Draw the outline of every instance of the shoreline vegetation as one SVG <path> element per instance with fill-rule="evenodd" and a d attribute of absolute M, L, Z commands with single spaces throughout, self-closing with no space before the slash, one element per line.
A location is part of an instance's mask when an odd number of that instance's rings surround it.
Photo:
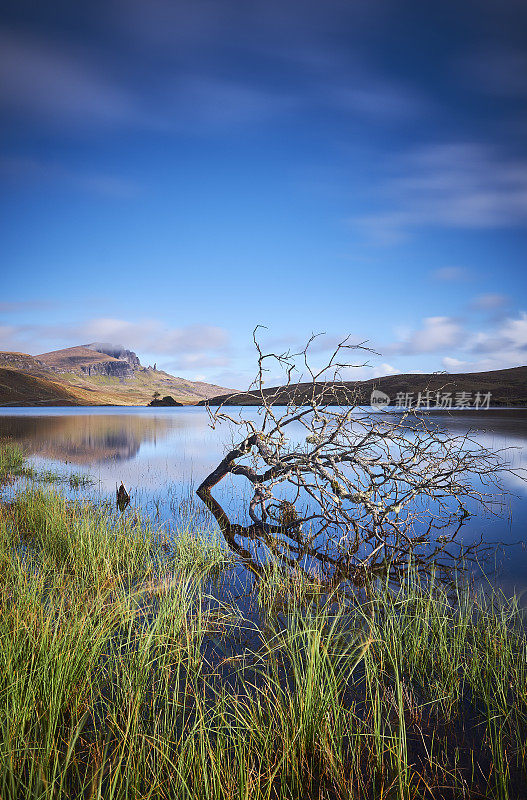
<path fill-rule="evenodd" d="M 131 507 L 123 515 L 80 495 L 74 501 L 31 469 L 18 446 L 8 442 L 0 446 L 0 485 L 10 488 L 0 504 L 0 796 L 6 800 L 64 798 L 230 800 L 380 800 L 424 798 L 482 798 L 522 800 L 527 784 L 527 634 L 520 602 L 488 587 L 484 593 L 462 582 L 446 585 L 411 568 L 396 588 L 381 580 L 349 593 L 318 594 L 316 580 L 308 584 L 299 575 L 270 568 L 261 575 L 248 577 L 244 592 L 233 593 L 229 577 L 240 567 L 220 534 L 189 519 L 172 536 Z"/>

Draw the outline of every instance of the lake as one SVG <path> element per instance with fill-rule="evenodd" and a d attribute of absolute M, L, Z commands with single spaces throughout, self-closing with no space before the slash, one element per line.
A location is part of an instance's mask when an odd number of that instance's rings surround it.
<path fill-rule="evenodd" d="M 89 497 L 114 503 L 116 485 L 123 481 L 131 494 L 132 502 L 126 514 L 139 508 L 169 530 L 189 521 L 189 513 L 196 524 L 213 527 L 217 523 L 195 495 L 195 489 L 223 457 L 231 442 L 231 431 L 225 426 L 212 431 L 207 409 L 196 407 L 170 408 L 101 408 L 14 408 L 0 410 L 0 438 L 8 436 L 21 445 L 37 469 L 49 469 L 65 476 L 82 474 L 93 477 L 94 485 L 76 490 L 64 484 L 72 497 Z M 467 545 L 481 538 L 491 549 L 487 551 L 484 565 L 486 573 L 505 593 L 523 593 L 527 587 L 526 523 L 527 519 L 527 484 L 514 475 L 505 474 L 503 483 L 506 492 L 497 496 L 497 515 L 482 513 L 470 518 L 463 527 L 462 542 Z M 468 411 L 451 415 L 441 414 L 441 422 L 448 432 L 457 435 L 471 429 L 478 442 L 494 450 L 509 448 L 507 458 L 515 470 L 527 466 L 527 412 L 504 409 L 487 412 Z M 247 525 L 246 502 L 249 496 L 248 488 L 242 478 L 229 477 L 212 492 L 232 519 Z M 232 414 L 253 418 L 259 413 L 255 408 L 232 408 Z"/>

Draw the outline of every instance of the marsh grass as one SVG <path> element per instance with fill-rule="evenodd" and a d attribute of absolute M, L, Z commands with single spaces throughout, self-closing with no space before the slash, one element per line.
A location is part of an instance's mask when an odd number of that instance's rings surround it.
<path fill-rule="evenodd" d="M 19 478 L 25 478 L 34 483 L 53 484 L 68 484 L 71 489 L 77 489 L 86 488 L 95 484 L 94 478 L 84 473 L 72 473 L 65 475 L 49 469 L 37 470 L 27 462 L 24 452 L 17 443 L 6 441 L 0 443 L 0 484 Z"/>
<path fill-rule="evenodd" d="M 4 481 L 9 478 L 17 477 L 25 473 L 27 467 L 24 454 L 20 447 L 12 442 L 0 442 L 0 481 Z"/>
<path fill-rule="evenodd" d="M 59 798 L 245 800 L 320 799 L 486 798 L 521 800 L 527 781 L 527 639 L 519 603 L 490 590 L 485 595 L 462 585 L 444 585 L 411 569 L 396 589 L 387 581 L 373 583 L 362 591 L 323 595 L 312 582 L 270 568 L 260 581 L 251 576 L 242 602 L 229 593 L 227 580 L 222 595 L 211 591 L 214 576 L 232 567 L 232 557 L 215 533 L 188 525 L 174 538 L 136 514 L 119 515 L 79 500 L 69 501 L 57 490 L 28 485 L 0 507 L 0 798 Z"/>
<path fill-rule="evenodd" d="M 95 480 L 90 476 L 83 473 L 70 473 L 66 479 L 71 489 L 79 489 L 84 488 L 95 485 Z"/>

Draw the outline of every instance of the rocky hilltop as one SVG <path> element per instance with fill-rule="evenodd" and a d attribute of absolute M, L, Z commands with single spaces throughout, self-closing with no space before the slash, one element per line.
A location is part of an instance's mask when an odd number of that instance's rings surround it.
<path fill-rule="evenodd" d="M 37 359 L 47 366 L 54 372 L 58 374 L 71 372 L 79 374 L 92 375 L 104 375 L 112 377 L 133 377 L 134 371 L 133 363 L 136 364 L 135 368 L 141 367 L 138 357 L 131 351 L 126 351 L 135 360 L 131 363 L 130 358 L 118 358 L 98 349 L 96 345 L 83 345 L 38 355 Z"/>
<path fill-rule="evenodd" d="M 98 353 L 109 356 L 113 359 L 127 362 L 133 370 L 142 368 L 139 358 L 135 352 L 127 349 L 122 345 L 115 345 L 108 343 L 96 342 L 83 346 Z"/>
<path fill-rule="evenodd" d="M 42 361 L 35 357 L 24 353 L 16 352 L 0 351 L 0 368 L 14 369 L 33 374 L 39 373 L 45 375 L 49 375 L 50 371 Z"/>

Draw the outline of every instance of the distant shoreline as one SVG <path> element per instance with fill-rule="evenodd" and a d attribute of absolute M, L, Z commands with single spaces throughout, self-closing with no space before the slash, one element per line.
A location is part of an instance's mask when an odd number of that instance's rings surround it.
<path fill-rule="evenodd" d="M 387 406 L 380 410 L 364 405 L 356 405 L 356 409 L 379 414 L 386 413 L 391 414 L 416 413 L 429 416 L 436 415 L 440 416 L 451 415 L 475 414 L 483 416 L 490 416 L 504 412 L 519 412 L 527 415 L 527 406 L 496 406 L 488 408 L 462 408 L 440 409 L 431 408 L 409 409 L 392 406 Z M 135 409 L 146 409 L 158 411 L 160 409 L 178 410 L 188 408 L 219 408 L 219 405 L 197 403 L 195 404 L 183 404 L 176 406 L 126 405 L 110 404 L 91 404 L 87 405 L 77 404 L 62 405 L 50 404 L 24 404 L 16 405 L 0 404 L 0 413 L 11 410 L 15 411 L 21 409 L 51 409 L 62 410 L 110 408 L 126 410 Z M 244 404 L 223 404 L 227 408 L 263 408 L 261 404 L 250 403 Z M 277 403 L 272 407 L 279 408 L 287 408 L 286 404 Z M 346 407 L 346 404 L 327 404 L 333 407 Z"/>

